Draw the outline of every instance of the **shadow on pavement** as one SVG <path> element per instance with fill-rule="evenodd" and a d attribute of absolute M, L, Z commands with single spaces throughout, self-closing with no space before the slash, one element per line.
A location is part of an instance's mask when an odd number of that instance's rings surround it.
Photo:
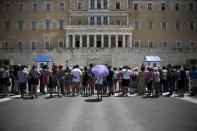
<path fill-rule="evenodd" d="M 103 100 L 97 99 L 87 99 L 83 101 L 87 102 L 101 102 Z"/>

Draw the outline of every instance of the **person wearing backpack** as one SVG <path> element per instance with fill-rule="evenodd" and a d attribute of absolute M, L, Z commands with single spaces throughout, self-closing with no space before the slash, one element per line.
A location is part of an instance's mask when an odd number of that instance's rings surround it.
<path fill-rule="evenodd" d="M 33 96 L 35 93 L 35 98 L 38 98 L 37 89 L 37 87 L 39 83 L 39 78 L 41 75 L 39 71 L 37 71 L 37 66 L 35 65 L 33 65 L 31 70 L 29 72 L 29 80 L 31 84 L 30 89 L 30 95 L 33 100 L 34 96 Z"/>

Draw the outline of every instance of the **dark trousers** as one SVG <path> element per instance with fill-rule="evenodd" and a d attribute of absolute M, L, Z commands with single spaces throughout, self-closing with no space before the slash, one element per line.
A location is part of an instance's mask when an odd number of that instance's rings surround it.
<path fill-rule="evenodd" d="M 168 81 L 167 80 L 163 80 L 162 84 L 163 82 L 163 92 L 168 92 L 169 91 L 168 86 Z"/>

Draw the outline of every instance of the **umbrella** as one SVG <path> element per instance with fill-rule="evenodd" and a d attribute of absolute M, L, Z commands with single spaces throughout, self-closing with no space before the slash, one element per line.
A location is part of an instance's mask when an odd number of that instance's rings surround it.
<path fill-rule="evenodd" d="M 104 76 L 104 77 L 109 75 L 109 72 L 106 66 L 104 65 L 96 65 L 92 67 L 92 70 L 91 70 L 94 75 L 99 76 Z"/>

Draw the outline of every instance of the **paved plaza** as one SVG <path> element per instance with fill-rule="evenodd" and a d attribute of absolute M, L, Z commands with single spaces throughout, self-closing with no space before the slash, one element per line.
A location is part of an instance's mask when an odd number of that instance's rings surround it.
<path fill-rule="evenodd" d="M 116 94 L 115 96 L 109 97 L 104 97 L 103 101 L 97 101 L 95 96 L 88 97 L 76 96 L 74 97 L 64 96 L 60 98 L 57 96 L 50 98 L 46 95 L 39 96 L 38 99 L 23 99 L 18 96 L 11 96 L 7 98 L 0 99 L 0 117 L 1 115 L 0 124 L 0 131 L 71 131 L 196 131 L 197 127 L 197 116 L 196 112 L 197 108 L 197 97 L 190 97 L 186 95 L 184 98 L 179 98 L 175 96 L 170 97 L 166 97 L 162 96 L 158 98 L 143 98 L 140 96 L 131 95 L 128 97 L 120 97 Z"/>

